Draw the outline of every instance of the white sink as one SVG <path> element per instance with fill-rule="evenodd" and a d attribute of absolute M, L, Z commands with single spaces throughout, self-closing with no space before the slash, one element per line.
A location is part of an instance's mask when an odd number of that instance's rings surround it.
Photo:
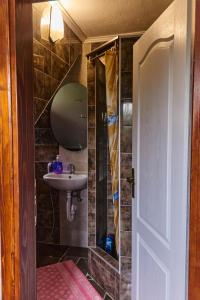
<path fill-rule="evenodd" d="M 87 175 L 83 174 L 73 174 L 63 173 L 61 174 L 49 173 L 45 175 L 44 174 L 43 178 L 45 182 L 52 187 L 58 190 L 66 191 L 70 191 L 81 190 L 85 188 L 86 188 L 87 180 Z"/>

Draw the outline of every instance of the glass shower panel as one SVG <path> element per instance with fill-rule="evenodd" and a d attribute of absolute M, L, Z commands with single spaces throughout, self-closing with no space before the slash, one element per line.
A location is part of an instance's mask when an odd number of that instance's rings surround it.
<path fill-rule="evenodd" d="M 98 247 L 104 248 L 104 240 L 107 233 L 107 187 L 108 153 L 108 135 L 106 113 L 107 109 L 106 102 L 106 88 L 105 67 L 103 63 L 98 59 L 96 59 L 96 171 L 96 232 L 96 242 Z"/>

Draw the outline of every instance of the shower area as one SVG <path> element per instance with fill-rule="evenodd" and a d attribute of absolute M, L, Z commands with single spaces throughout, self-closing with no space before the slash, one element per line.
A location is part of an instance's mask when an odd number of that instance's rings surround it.
<path fill-rule="evenodd" d="M 131 234 L 132 188 L 131 184 L 132 174 L 132 95 L 133 44 L 137 41 L 138 37 L 118 37 L 106 43 L 98 43 L 91 44 L 91 52 L 87 55 L 88 61 L 88 235 L 89 257 L 89 269 L 90 273 L 101 286 L 103 286 L 114 299 L 128 299 L 131 292 Z"/>
<path fill-rule="evenodd" d="M 97 170 L 96 175 L 96 206 L 96 244 L 112 256 L 118 259 L 119 235 L 118 228 L 119 204 L 119 137 L 119 116 L 118 77 L 118 51 L 117 42 L 115 45 L 95 59 L 96 71 L 96 147 L 96 166 Z"/>

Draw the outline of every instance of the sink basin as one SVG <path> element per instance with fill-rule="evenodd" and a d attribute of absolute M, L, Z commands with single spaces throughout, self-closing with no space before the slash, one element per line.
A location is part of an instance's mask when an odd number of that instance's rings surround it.
<path fill-rule="evenodd" d="M 49 173 L 45 175 L 44 174 L 43 178 L 45 182 L 52 187 L 58 190 L 67 191 L 72 191 L 81 190 L 85 188 L 87 183 L 87 175 L 83 174 L 71 174 L 63 173 L 61 174 Z"/>

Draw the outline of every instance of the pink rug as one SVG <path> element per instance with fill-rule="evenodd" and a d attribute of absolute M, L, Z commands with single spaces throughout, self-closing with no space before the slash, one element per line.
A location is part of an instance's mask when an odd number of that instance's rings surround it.
<path fill-rule="evenodd" d="M 70 260 L 64 262 L 51 265 L 43 267 L 37 269 L 37 300 L 103 300 L 87 279 L 74 263 L 74 262 Z"/>

